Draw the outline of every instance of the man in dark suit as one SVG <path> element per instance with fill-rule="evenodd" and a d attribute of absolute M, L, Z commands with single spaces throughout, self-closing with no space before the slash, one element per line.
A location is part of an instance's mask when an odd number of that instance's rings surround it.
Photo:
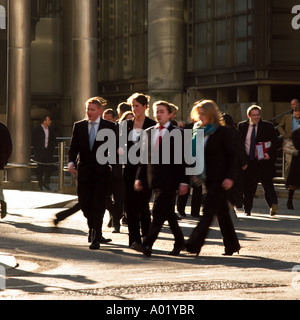
<path fill-rule="evenodd" d="M 275 129 L 271 123 L 261 120 L 261 107 L 253 105 L 248 109 L 247 113 L 249 120 L 239 123 L 238 128 L 242 135 L 243 141 L 245 145 L 245 150 L 248 157 L 248 164 L 244 166 L 244 205 L 245 215 L 251 215 L 251 211 L 253 204 L 253 200 L 256 190 L 258 182 L 261 181 L 265 192 L 265 199 L 270 208 L 270 214 L 275 215 L 278 210 L 278 199 L 274 188 L 273 181 L 276 172 L 275 168 L 275 164 L 278 146 L 278 140 Z"/>
<path fill-rule="evenodd" d="M 143 253 L 147 256 L 151 256 L 153 244 L 156 240 L 164 222 L 167 220 L 175 238 L 174 249 L 168 254 L 173 255 L 179 255 L 180 251 L 185 248 L 185 244 L 183 235 L 177 221 L 177 218 L 174 212 L 174 199 L 177 188 L 179 195 L 187 194 L 188 190 L 189 179 L 186 175 L 185 170 L 186 168 L 183 161 L 183 150 L 180 155 L 182 164 L 175 163 L 175 159 L 174 150 L 178 153 L 178 149 L 175 149 L 178 144 L 183 143 L 183 133 L 179 128 L 172 125 L 171 120 L 172 108 L 169 103 L 162 101 L 157 101 L 153 107 L 158 123 L 157 125 L 146 130 L 146 134 L 142 150 L 142 154 L 148 154 L 147 164 L 141 164 L 138 169 L 135 184 L 135 190 L 139 191 L 143 190 L 143 181 L 148 181 L 148 185 L 154 192 L 154 201 L 152 213 L 153 215 L 153 221 L 149 231 L 143 242 L 142 249 Z M 164 138 L 170 133 L 174 133 L 175 130 L 179 132 L 180 141 L 175 141 L 174 136 L 170 138 L 169 161 L 165 162 L 163 151 L 166 147 Z"/>
<path fill-rule="evenodd" d="M 32 135 L 31 144 L 33 149 L 34 157 L 33 159 L 39 164 L 36 170 L 36 174 L 40 190 L 42 191 L 43 187 L 49 191 L 50 189 L 49 185 L 52 172 L 54 171 L 55 167 L 53 164 L 54 160 L 53 156 L 55 148 L 56 142 L 56 136 L 54 131 L 51 125 L 51 116 L 47 115 L 43 117 L 41 125 L 37 126 L 32 131 Z"/>
<path fill-rule="evenodd" d="M 108 191 L 108 187 L 111 167 L 108 163 L 104 164 L 99 164 L 97 157 L 97 150 L 107 141 L 97 141 L 96 137 L 100 130 L 109 129 L 115 134 L 115 124 L 101 118 L 105 107 L 106 101 L 99 97 L 89 99 L 86 103 L 86 107 L 87 119 L 78 122 L 74 125 L 71 143 L 69 151 L 69 172 L 72 174 L 77 174 L 78 184 L 78 200 L 82 211 L 87 219 L 89 230 L 89 241 L 92 242 L 90 246 L 90 250 L 96 250 L 100 248 L 100 242 L 107 242 L 111 239 L 104 239 L 102 235 L 102 229 L 103 219 L 106 208 L 106 199 Z"/>
<path fill-rule="evenodd" d="M 7 212 L 7 204 L 6 204 L 3 192 L 4 169 L 4 168 L 7 163 L 12 153 L 12 142 L 10 134 L 8 128 L 1 121 L 0 123 L 0 195 L 1 213 L 1 217 L 2 219 L 6 216 Z"/>

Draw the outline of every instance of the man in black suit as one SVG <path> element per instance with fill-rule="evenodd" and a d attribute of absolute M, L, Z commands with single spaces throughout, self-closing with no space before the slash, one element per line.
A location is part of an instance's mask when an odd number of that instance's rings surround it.
<path fill-rule="evenodd" d="M 176 164 L 175 159 L 174 150 L 178 153 L 178 149 L 174 149 L 181 143 L 183 147 L 183 132 L 179 128 L 172 125 L 171 120 L 172 108 L 169 103 L 162 101 L 157 101 L 153 107 L 158 123 L 157 125 L 146 130 L 143 144 L 142 153 L 148 155 L 147 164 L 141 164 L 138 169 L 135 184 L 135 190 L 139 191 L 143 190 L 143 181 L 148 181 L 148 186 L 154 190 L 153 221 L 149 231 L 143 242 L 142 249 L 143 253 L 147 256 L 151 256 L 152 248 L 165 221 L 167 220 L 175 238 L 174 249 L 168 254 L 173 255 L 179 255 L 180 251 L 185 248 L 184 236 L 178 224 L 176 216 L 174 212 L 174 199 L 177 188 L 179 195 L 187 194 L 188 190 L 189 179 L 186 175 L 183 159 L 183 151 L 180 150 L 181 164 Z M 175 130 L 179 132 L 180 141 L 175 140 L 174 135 L 170 138 L 169 161 L 165 161 L 163 152 L 166 148 L 165 139 L 169 134 L 174 133 Z"/>
<path fill-rule="evenodd" d="M 273 181 L 276 172 L 275 167 L 276 155 L 277 157 L 278 140 L 275 129 L 271 123 L 261 120 L 261 107 L 254 105 L 248 109 L 247 113 L 249 120 L 238 124 L 238 128 L 242 135 L 243 141 L 245 145 L 245 150 L 248 157 L 248 164 L 244 166 L 244 205 L 245 215 L 251 215 L 251 211 L 253 204 L 253 200 L 256 190 L 258 182 L 261 181 L 265 192 L 265 199 L 270 208 L 270 214 L 275 215 L 278 210 L 278 199 L 274 188 Z"/>
<path fill-rule="evenodd" d="M 78 184 L 78 199 L 80 207 L 87 219 L 89 230 L 89 241 L 92 242 L 90 246 L 90 250 L 96 250 L 100 248 L 100 242 L 107 242 L 111 239 L 104 239 L 102 236 L 102 229 L 103 219 L 106 208 L 106 199 L 108 191 L 108 187 L 111 167 L 108 163 L 100 164 L 97 158 L 97 150 L 107 141 L 97 141 L 96 137 L 100 130 L 106 129 L 111 130 L 115 135 L 115 124 L 101 118 L 106 104 L 105 100 L 99 97 L 89 99 L 86 103 L 86 107 L 87 119 L 78 122 L 74 124 L 71 143 L 69 151 L 69 172 L 72 174 L 77 174 Z"/>
<path fill-rule="evenodd" d="M 56 136 L 51 124 L 52 123 L 50 115 L 45 115 L 42 120 L 42 124 L 36 127 L 32 130 L 32 136 L 31 143 L 33 150 L 34 156 L 34 160 L 39 164 L 36 170 L 36 174 L 40 190 L 42 191 L 43 187 L 50 192 L 50 188 L 49 186 L 51 175 L 55 168 L 53 164 L 54 160 L 53 156 L 55 148 L 56 142 Z"/>
<path fill-rule="evenodd" d="M 0 123 L 0 195 L 1 213 L 1 217 L 2 219 L 6 216 L 7 212 L 7 204 L 6 204 L 3 192 L 4 169 L 4 168 L 7 163 L 12 153 L 12 142 L 10 134 L 8 128 L 1 121 Z"/>

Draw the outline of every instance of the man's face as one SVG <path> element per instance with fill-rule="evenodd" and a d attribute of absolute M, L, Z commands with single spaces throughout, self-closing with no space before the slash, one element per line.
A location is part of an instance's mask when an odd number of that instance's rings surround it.
<path fill-rule="evenodd" d="M 166 106 L 162 105 L 157 105 L 156 111 L 155 115 L 157 120 L 160 125 L 164 125 L 168 122 L 170 121 L 171 115 L 168 111 Z"/>
<path fill-rule="evenodd" d="M 48 127 L 51 126 L 52 120 L 51 122 L 51 118 L 47 116 L 43 123 L 44 127 Z"/>
<path fill-rule="evenodd" d="M 251 111 L 249 115 L 250 121 L 255 125 L 257 125 L 259 122 L 261 118 L 261 115 L 259 110 L 254 110 L 256 109 L 252 110 Z"/>
<path fill-rule="evenodd" d="M 291 107 L 293 111 L 298 104 L 299 104 L 296 100 L 292 100 L 291 103 Z"/>
<path fill-rule="evenodd" d="M 99 115 L 101 117 L 103 113 L 103 108 L 98 106 L 98 105 L 91 103 L 88 106 L 86 111 L 89 121 L 94 122 L 98 119 Z"/>
<path fill-rule="evenodd" d="M 294 113 L 295 117 L 297 120 L 300 119 L 300 111 L 295 111 Z"/>

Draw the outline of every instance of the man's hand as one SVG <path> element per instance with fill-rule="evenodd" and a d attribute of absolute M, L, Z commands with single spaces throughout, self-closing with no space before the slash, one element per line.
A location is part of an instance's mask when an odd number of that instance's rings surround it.
<path fill-rule="evenodd" d="M 134 186 L 134 190 L 137 191 L 142 191 L 143 189 L 142 182 L 139 180 L 135 180 Z"/>
<path fill-rule="evenodd" d="M 180 184 L 179 186 L 178 195 L 180 196 L 184 195 L 188 193 L 189 188 L 187 184 Z"/>
<path fill-rule="evenodd" d="M 229 190 L 233 187 L 234 183 L 234 181 L 230 179 L 225 179 L 222 184 L 223 189 L 225 190 Z"/>
<path fill-rule="evenodd" d="M 73 163 L 69 163 L 71 164 L 68 164 L 68 170 L 72 175 L 76 175 L 77 173 L 77 171 L 75 165 Z"/>

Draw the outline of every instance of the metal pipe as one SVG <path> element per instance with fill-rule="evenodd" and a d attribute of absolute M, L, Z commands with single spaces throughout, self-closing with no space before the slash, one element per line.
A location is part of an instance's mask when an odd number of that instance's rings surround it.
<path fill-rule="evenodd" d="M 91 97 L 98 95 L 98 55 L 97 36 L 98 0 L 73 0 L 73 82 L 72 96 L 73 116 L 73 121 L 78 121 L 85 117 L 85 110 L 84 105 L 85 101 Z"/>
<path fill-rule="evenodd" d="M 58 147 L 59 163 L 59 193 L 64 193 L 64 164 L 65 146 L 65 142 L 61 142 Z"/>
<path fill-rule="evenodd" d="M 13 145 L 13 153 L 11 159 L 11 163 L 24 164 L 24 167 L 17 167 L 10 172 L 9 181 L 17 183 L 30 182 L 31 170 L 25 167 L 30 161 L 30 150 L 31 106 L 31 78 L 30 74 L 31 70 L 31 0 L 8 0 L 8 68 L 7 91 L 7 104 L 8 126 L 12 137 Z"/>

